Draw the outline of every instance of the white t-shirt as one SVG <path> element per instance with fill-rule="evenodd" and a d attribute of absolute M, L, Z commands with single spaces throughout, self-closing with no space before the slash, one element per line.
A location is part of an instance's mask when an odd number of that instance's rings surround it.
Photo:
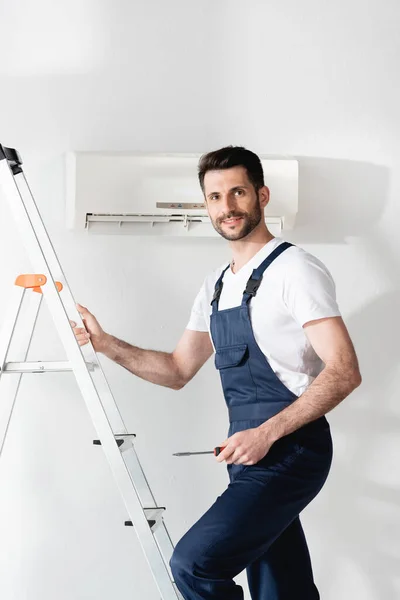
<path fill-rule="evenodd" d="M 330 273 L 323 263 L 315 257 L 297 246 L 292 246 L 283 252 L 265 271 L 262 282 L 255 297 L 250 300 L 250 316 L 256 341 L 278 378 L 293 392 L 299 397 L 322 370 L 323 364 L 306 337 L 303 326 L 307 322 L 323 318 L 341 316 L 336 300 L 335 284 Z M 243 292 L 254 268 L 258 267 L 269 254 L 284 241 L 280 238 L 273 238 L 235 274 L 228 268 L 224 275 L 222 291 L 219 302 L 219 310 L 235 307 L 241 304 Z M 215 285 L 226 263 L 207 276 L 194 302 L 187 329 L 199 331 L 210 331 L 211 302 Z"/>

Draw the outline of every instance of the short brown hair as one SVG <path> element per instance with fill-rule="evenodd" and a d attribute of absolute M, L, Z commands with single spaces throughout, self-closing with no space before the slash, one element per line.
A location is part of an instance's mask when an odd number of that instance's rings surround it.
<path fill-rule="evenodd" d="M 234 167 L 241 166 L 245 168 L 249 179 L 257 193 L 260 188 L 264 186 L 264 175 L 262 166 L 259 156 L 243 147 L 230 145 L 203 155 L 200 159 L 198 167 L 198 173 L 200 185 L 204 194 L 204 178 L 207 171 L 229 169 Z"/>

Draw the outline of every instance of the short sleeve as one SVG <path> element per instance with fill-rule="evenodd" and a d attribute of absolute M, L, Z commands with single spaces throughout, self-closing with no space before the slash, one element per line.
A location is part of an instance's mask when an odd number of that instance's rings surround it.
<path fill-rule="evenodd" d="M 205 288 L 204 283 L 200 290 L 195 299 L 193 304 L 189 321 L 186 328 L 191 330 L 204 332 L 208 332 L 208 328 L 207 323 L 205 316 L 204 308 L 206 299 Z"/>
<path fill-rule="evenodd" d="M 308 322 L 319 319 L 331 317 L 341 316 L 336 297 L 336 289 L 334 281 L 326 266 L 314 256 L 304 253 L 291 267 L 288 271 L 285 278 L 284 293 L 284 301 L 288 309 L 297 323 L 301 326 Z"/>

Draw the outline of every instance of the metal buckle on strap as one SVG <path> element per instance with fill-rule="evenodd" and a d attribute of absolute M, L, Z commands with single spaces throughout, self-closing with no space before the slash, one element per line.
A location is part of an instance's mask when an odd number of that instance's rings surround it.
<path fill-rule="evenodd" d="M 246 290 L 245 288 L 245 293 L 250 295 L 251 296 L 255 296 L 260 285 L 262 280 L 261 276 L 260 279 L 256 279 L 250 278 L 247 283 Z"/>
<path fill-rule="evenodd" d="M 215 301 L 219 301 L 219 300 L 222 290 L 223 285 L 221 284 L 220 286 L 215 289 L 214 294 L 212 299 L 211 304 Z"/>

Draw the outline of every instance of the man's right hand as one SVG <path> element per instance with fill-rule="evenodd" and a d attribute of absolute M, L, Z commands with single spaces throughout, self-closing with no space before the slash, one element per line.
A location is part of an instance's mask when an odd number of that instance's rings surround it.
<path fill-rule="evenodd" d="M 76 307 L 82 318 L 84 327 L 77 327 L 76 322 L 70 321 L 77 340 L 80 346 L 87 344 L 90 339 L 96 352 L 100 352 L 110 359 L 144 380 L 176 390 L 180 389 L 189 382 L 201 367 L 213 353 L 213 347 L 208 332 L 185 329 L 185 330 L 175 349 L 172 353 L 142 349 L 134 346 L 107 333 L 102 329 L 94 315 L 89 312 L 87 308 L 77 304 Z"/>
<path fill-rule="evenodd" d="M 79 345 L 81 346 L 85 345 L 91 340 L 93 347 L 96 352 L 103 352 L 107 344 L 108 335 L 101 327 L 94 315 L 89 312 L 87 308 L 79 304 L 76 305 L 78 311 L 81 315 L 85 328 L 78 327 L 76 322 L 70 321 L 72 327 Z"/>

